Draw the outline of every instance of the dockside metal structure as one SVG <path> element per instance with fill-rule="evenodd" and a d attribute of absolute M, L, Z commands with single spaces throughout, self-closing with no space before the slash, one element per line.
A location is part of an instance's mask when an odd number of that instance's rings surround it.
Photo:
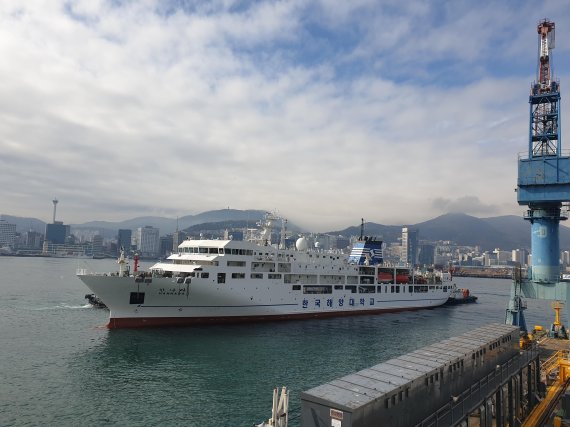
<path fill-rule="evenodd" d="M 538 64 L 537 81 L 532 84 L 529 98 L 530 110 L 528 154 L 519 156 L 518 164 L 517 200 L 520 205 L 529 206 L 524 218 L 531 223 L 531 238 L 532 264 L 527 280 L 515 280 L 506 314 L 506 323 L 517 325 L 526 330 L 524 315 L 525 306 L 520 297 L 559 300 L 567 301 L 569 297 L 569 284 L 560 281 L 560 267 L 559 222 L 568 218 L 567 209 L 562 205 L 570 200 L 570 153 L 562 151 L 561 141 L 560 102 L 560 84 L 552 76 L 552 50 L 555 45 L 555 23 L 544 19 L 537 25 L 538 37 Z M 570 319 L 570 305 L 566 304 L 568 312 Z"/>
<path fill-rule="evenodd" d="M 419 426 L 457 426 L 475 412 L 480 419 L 480 426 L 490 426 L 494 417 L 495 426 L 504 426 L 509 419 L 513 426 L 515 417 L 522 418 L 535 404 L 535 394 L 540 380 L 538 354 L 535 350 L 519 351 L 519 327 L 501 324 L 490 324 L 457 337 L 451 338 L 332 381 L 301 393 L 301 427 L 353 427 L 386 426 L 400 427 Z"/>

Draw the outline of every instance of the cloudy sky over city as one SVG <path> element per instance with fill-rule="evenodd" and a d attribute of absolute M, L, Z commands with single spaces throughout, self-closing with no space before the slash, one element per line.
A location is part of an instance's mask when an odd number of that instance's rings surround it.
<path fill-rule="evenodd" d="M 563 133 L 570 125 L 565 87 L 570 88 L 570 9 L 566 2 L 506 1 L 502 2 L 365 0 L 277 1 L 157 1 L 147 0 L 24 1 L 11 0 L 0 6 L 0 213 L 51 220 L 52 198 L 59 198 L 58 219 L 70 224 L 102 219 L 112 221 L 152 215 L 175 217 L 221 208 L 275 210 L 297 224 L 318 231 L 358 224 L 361 217 L 372 222 L 397 225 L 421 222 L 447 212 L 462 212 L 481 217 L 523 213 L 516 201 L 517 154 L 528 150 L 528 95 L 531 82 L 536 78 L 537 22 L 546 17 L 556 22 L 555 75 L 561 80 Z"/>

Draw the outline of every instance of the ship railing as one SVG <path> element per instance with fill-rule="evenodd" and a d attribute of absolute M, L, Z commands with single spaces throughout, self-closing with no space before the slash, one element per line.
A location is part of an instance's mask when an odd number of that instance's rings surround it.
<path fill-rule="evenodd" d="M 532 160 L 530 159 L 528 151 L 523 152 L 516 153 L 519 161 L 523 160 Z M 551 153 L 548 153 L 543 156 L 536 154 L 531 158 L 546 157 L 556 157 L 559 155 L 555 152 Z M 561 149 L 560 152 L 560 157 L 570 157 L 570 149 Z"/>
<path fill-rule="evenodd" d="M 87 275 L 92 276 L 108 276 L 112 277 L 116 276 L 120 276 L 119 272 L 118 271 L 110 272 L 92 272 L 88 270 L 85 268 L 78 268 L 76 271 L 76 275 L 79 276 L 83 276 Z"/>

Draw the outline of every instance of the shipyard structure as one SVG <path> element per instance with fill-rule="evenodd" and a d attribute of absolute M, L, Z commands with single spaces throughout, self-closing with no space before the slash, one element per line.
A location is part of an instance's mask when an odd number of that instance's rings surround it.
<path fill-rule="evenodd" d="M 551 55 L 554 44 L 554 23 L 545 19 L 538 24 L 539 51 L 537 81 L 532 85 L 529 99 L 530 113 L 528 152 L 518 157 L 518 204 L 529 207 L 524 217 L 531 223 L 532 263 L 525 278 L 521 271 L 517 269 L 506 314 L 506 325 L 491 324 L 331 381 L 301 393 L 301 426 L 306 427 L 365 427 L 378 425 L 432 427 L 477 425 L 483 427 L 534 427 L 546 425 L 562 426 L 564 415 L 570 413 L 570 395 L 565 394 L 570 382 L 570 353 L 565 332 L 559 317 L 560 302 L 569 299 L 568 283 L 560 280 L 559 222 L 568 218 L 567 207 L 570 197 L 570 154 L 562 151 L 560 127 L 560 84 L 552 78 Z M 528 333 L 523 314 L 525 307 L 523 298 L 555 299 L 556 319 L 548 333 L 535 327 L 533 340 Z M 287 414 L 263 425 L 287 427 Z"/>
<path fill-rule="evenodd" d="M 528 207 L 524 217 L 531 223 L 531 240 L 532 262 L 525 280 L 518 274 L 514 281 L 506 316 L 506 323 L 520 326 L 522 330 L 527 331 L 524 315 L 525 304 L 521 297 L 568 301 L 568 282 L 560 282 L 560 267 L 559 222 L 568 219 L 568 203 L 570 199 L 570 152 L 562 150 L 560 119 L 560 84 L 552 75 L 552 51 L 555 46 L 555 23 L 544 19 L 537 25 L 538 39 L 538 56 L 537 79 L 531 86 L 529 101 L 530 106 L 528 151 L 518 158 L 517 200 L 519 204 Z"/>

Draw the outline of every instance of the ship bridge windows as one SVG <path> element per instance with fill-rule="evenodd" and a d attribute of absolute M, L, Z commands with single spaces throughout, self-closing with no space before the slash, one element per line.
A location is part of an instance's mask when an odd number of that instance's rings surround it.
<path fill-rule="evenodd" d="M 246 262 L 244 261 L 232 261 L 228 260 L 227 262 L 227 266 L 230 267 L 244 267 L 246 266 Z"/>
<path fill-rule="evenodd" d="M 319 276 L 319 283 L 324 284 L 343 284 L 345 283 L 344 276 L 342 275 L 326 275 L 324 274 Z"/>
<path fill-rule="evenodd" d="M 307 286 L 303 286 L 303 293 L 306 294 L 331 294 L 332 292 L 332 286 L 322 286 L 324 285 L 315 286 L 305 285 Z"/>
<path fill-rule="evenodd" d="M 233 278 L 231 279 L 245 279 L 245 273 L 232 273 L 231 277 Z"/>
<path fill-rule="evenodd" d="M 284 274 L 284 283 L 288 283 L 311 284 L 317 284 L 317 282 L 318 276 L 314 274 Z"/>
<path fill-rule="evenodd" d="M 271 273 L 275 272 L 275 263 L 273 262 L 253 262 L 251 265 L 251 270 L 255 272 L 271 272 Z"/>
<path fill-rule="evenodd" d="M 225 255 L 240 255 L 253 256 L 253 250 L 243 249 L 229 248 L 225 248 L 224 251 Z"/>

